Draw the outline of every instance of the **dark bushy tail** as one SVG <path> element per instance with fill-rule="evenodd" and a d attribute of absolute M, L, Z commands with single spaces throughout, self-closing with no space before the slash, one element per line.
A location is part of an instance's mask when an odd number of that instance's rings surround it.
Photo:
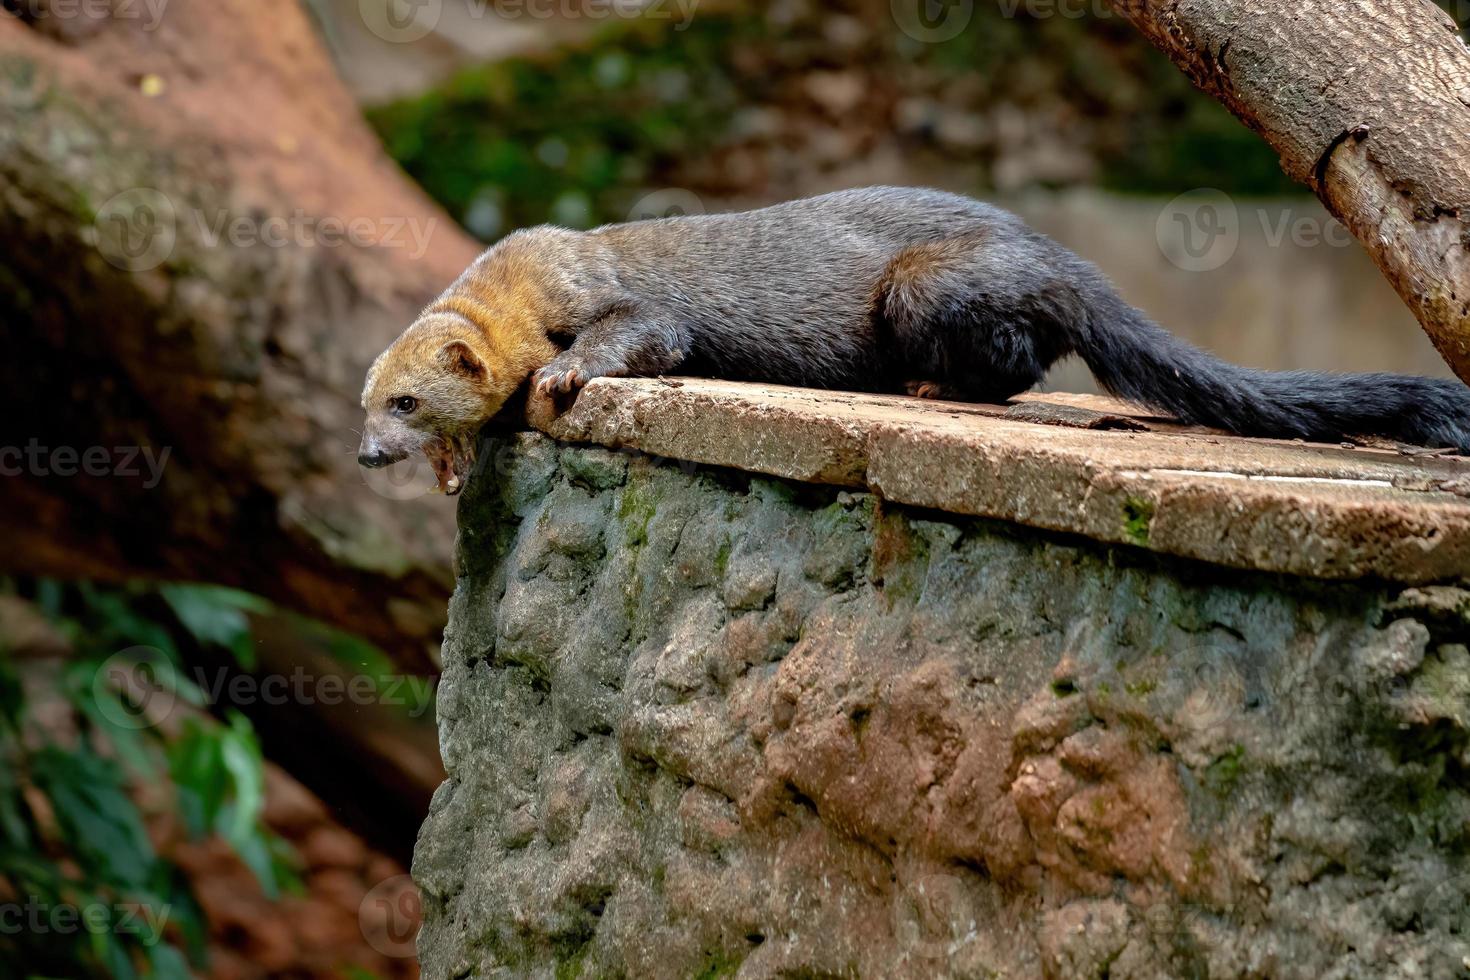
<path fill-rule="evenodd" d="M 1470 453 L 1470 388 L 1456 381 L 1382 373 L 1336 374 L 1300 371 L 1266 372 L 1228 364 L 1170 334 L 1109 291 L 1091 306 L 1089 322 L 1077 329 L 1073 345 L 1102 386 L 1115 395 L 1171 413 L 1186 423 L 1218 427 L 1241 435 L 1332 442 L 1356 435 L 1372 435 L 1429 447 L 1454 447 Z"/>

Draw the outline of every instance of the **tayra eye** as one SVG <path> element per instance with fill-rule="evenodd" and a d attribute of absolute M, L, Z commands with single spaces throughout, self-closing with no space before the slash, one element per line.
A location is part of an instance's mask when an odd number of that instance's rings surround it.
<path fill-rule="evenodd" d="M 418 404 L 417 400 L 413 397 L 409 396 L 404 396 L 396 399 L 394 406 L 399 413 L 406 414 L 410 413 L 415 410 Z"/>

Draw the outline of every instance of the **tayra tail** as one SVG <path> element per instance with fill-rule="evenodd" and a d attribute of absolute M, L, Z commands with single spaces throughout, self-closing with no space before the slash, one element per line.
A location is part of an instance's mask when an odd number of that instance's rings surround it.
<path fill-rule="evenodd" d="M 1110 292 L 1091 305 L 1090 315 L 1071 341 L 1102 387 L 1119 397 L 1169 412 L 1186 423 L 1218 427 L 1241 435 L 1332 442 L 1356 435 L 1372 435 L 1428 447 L 1454 447 L 1470 453 L 1470 388 L 1457 381 L 1381 373 L 1337 374 L 1301 371 L 1268 372 L 1231 365 L 1175 337 Z"/>

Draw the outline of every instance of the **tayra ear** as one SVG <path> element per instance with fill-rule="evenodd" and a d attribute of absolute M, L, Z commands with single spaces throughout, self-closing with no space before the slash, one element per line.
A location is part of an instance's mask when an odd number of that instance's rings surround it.
<path fill-rule="evenodd" d="M 447 343 L 439 350 L 438 357 L 441 365 L 450 372 L 480 383 L 488 378 L 488 368 L 482 359 L 465 341 L 455 340 Z"/>

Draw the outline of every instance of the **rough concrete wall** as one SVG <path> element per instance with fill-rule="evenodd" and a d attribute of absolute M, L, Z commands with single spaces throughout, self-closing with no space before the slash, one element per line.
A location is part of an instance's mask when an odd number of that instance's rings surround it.
<path fill-rule="evenodd" d="M 1470 592 L 1346 585 L 1243 573 L 986 522 L 882 505 L 876 498 L 520 436 L 484 448 L 494 472 L 471 482 L 460 507 L 459 569 L 439 700 L 442 750 L 449 773 L 420 836 L 414 870 L 427 906 L 420 948 L 425 976 L 640 977 L 1458 977 L 1470 952 L 1470 626 Z"/>

